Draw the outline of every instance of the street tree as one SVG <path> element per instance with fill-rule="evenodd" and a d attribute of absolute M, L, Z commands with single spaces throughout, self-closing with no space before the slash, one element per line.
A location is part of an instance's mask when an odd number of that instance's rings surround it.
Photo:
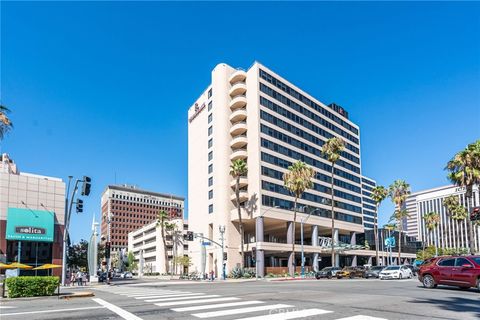
<path fill-rule="evenodd" d="M 87 241 L 82 238 L 79 243 L 71 244 L 68 248 L 67 264 L 69 268 L 76 269 L 88 269 L 88 262 L 87 258 L 88 246 L 89 245 Z"/>
<path fill-rule="evenodd" d="M 8 115 L 11 111 L 6 107 L 2 105 L 0 105 L 0 141 L 4 139 L 5 134 L 9 132 L 13 127 L 13 124 Z"/>
<path fill-rule="evenodd" d="M 133 272 L 133 271 L 137 270 L 138 266 L 133 253 L 132 251 L 129 251 L 127 255 L 126 267 L 127 271 Z"/>
<path fill-rule="evenodd" d="M 167 232 L 174 230 L 175 226 L 175 223 L 170 222 L 170 217 L 166 211 L 162 210 L 158 212 L 156 227 L 160 227 L 163 246 L 164 258 L 165 268 L 165 272 L 168 273 L 169 266 L 168 263 L 168 256 L 166 238 Z"/>
<path fill-rule="evenodd" d="M 430 234 L 430 238 L 433 239 L 432 234 L 432 233 L 437 227 L 440 221 L 440 215 L 436 212 L 429 212 L 423 216 L 423 220 L 425 221 L 425 225 Z M 438 237 L 436 235 L 435 238 L 435 245 L 434 243 L 436 255 L 438 255 L 438 245 L 437 241 Z"/>
<path fill-rule="evenodd" d="M 473 198 L 473 185 L 480 185 L 480 140 L 478 140 L 473 143 L 469 144 L 465 149 L 458 152 L 447 164 L 445 169 L 448 170 L 448 179 L 457 186 L 466 187 L 466 208 L 468 214 Z M 469 244 L 470 254 L 474 254 L 475 250 L 473 229 L 474 227 L 472 222 L 467 215 L 469 238 Z"/>
<path fill-rule="evenodd" d="M 295 258 L 295 228 L 297 212 L 297 204 L 298 200 L 306 190 L 313 187 L 313 182 L 312 180 L 315 174 L 314 170 L 302 161 L 297 161 L 288 167 L 288 171 L 284 173 L 283 178 L 285 188 L 294 196 L 294 210 L 293 221 L 291 230 L 292 242 L 292 252 L 288 264 L 289 271 L 290 275 L 295 276 L 295 270 L 294 266 Z"/>
<path fill-rule="evenodd" d="M 401 263 L 401 247 L 403 227 L 403 223 L 404 219 L 408 217 L 408 212 L 404 208 L 405 203 L 407 198 L 410 193 L 410 185 L 403 180 L 395 180 L 389 187 L 389 196 L 394 204 L 396 205 L 395 211 L 390 220 L 396 220 L 399 234 L 398 239 L 398 256 L 399 266 Z"/>
<path fill-rule="evenodd" d="M 240 242 L 241 254 L 241 268 L 244 269 L 244 227 L 241 214 L 240 193 L 240 178 L 247 175 L 248 171 L 247 163 L 242 159 L 237 159 L 232 162 L 230 168 L 230 175 L 236 180 L 235 187 L 235 194 L 236 198 L 235 205 L 237 210 L 239 225 Z"/>
<path fill-rule="evenodd" d="M 381 203 L 388 195 L 388 190 L 384 186 L 378 185 L 372 189 L 372 193 L 371 198 L 375 201 L 376 207 L 376 212 L 374 218 L 374 235 L 376 251 L 376 261 L 377 267 L 379 264 L 379 247 L 378 226 L 378 217 L 379 207 Z"/>
<path fill-rule="evenodd" d="M 336 267 L 335 260 L 335 250 L 334 252 L 335 244 L 334 234 L 335 232 L 335 219 L 334 204 L 335 206 L 334 197 L 334 170 L 335 164 L 339 159 L 341 154 L 345 147 L 345 144 L 342 138 L 338 137 L 334 137 L 329 139 L 323 144 L 322 149 L 322 153 L 331 164 L 331 191 L 330 189 L 331 197 L 331 233 L 332 237 L 331 252 L 331 265 Z"/>

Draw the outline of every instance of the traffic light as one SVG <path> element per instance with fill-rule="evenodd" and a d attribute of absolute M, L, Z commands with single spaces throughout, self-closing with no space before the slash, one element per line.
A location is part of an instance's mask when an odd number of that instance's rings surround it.
<path fill-rule="evenodd" d="M 76 212 L 79 213 L 83 212 L 83 200 L 81 199 L 77 199 L 76 206 Z"/>
<path fill-rule="evenodd" d="M 193 241 L 194 239 L 194 233 L 191 231 L 187 231 L 187 241 Z"/>
<path fill-rule="evenodd" d="M 223 261 L 227 261 L 227 252 L 224 252 L 223 255 Z"/>
<path fill-rule="evenodd" d="M 478 207 L 474 207 L 471 209 L 470 220 L 473 221 L 479 221 L 480 219 L 480 207 L 476 206 Z"/>
<path fill-rule="evenodd" d="M 106 242 L 105 247 L 105 257 L 106 259 L 110 258 L 110 254 L 111 244 L 110 242 Z"/>
<path fill-rule="evenodd" d="M 91 178 L 87 176 L 84 176 L 83 179 L 83 184 L 81 194 L 84 196 L 88 196 L 90 194 L 91 184 Z"/>

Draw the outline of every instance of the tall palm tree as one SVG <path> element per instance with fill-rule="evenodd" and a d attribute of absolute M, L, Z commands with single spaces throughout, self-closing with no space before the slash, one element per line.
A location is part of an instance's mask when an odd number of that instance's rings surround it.
<path fill-rule="evenodd" d="M 295 260 L 295 229 L 297 210 L 297 204 L 298 198 L 300 198 L 305 191 L 313 187 L 313 182 L 312 180 L 315 174 L 314 170 L 302 161 L 297 161 L 288 167 L 288 171 L 284 173 L 283 178 L 285 188 L 293 194 L 294 198 L 294 212 L 292 230 L 292 250 L 291 257 L 289 260 L 289 272 L 294 278 L 295 274 L 294 262 Z"/>
<path fill-rule="evenodd" d="M 331 254 L 331 265 L 335 267 L 335 253 L 334 249 L 335 243 L 334 235 L 335 225 L 334 200 L 334 169 L 335 163 L 339 160 L 341 152 L 344 150 L 345 144 L 342 138 L 338 137 L 334 137 L 327 140 L 322 147 L 322 153 L 331 163 L 331 217 L 331 233 L 332 237 Z"/>
<path fill-rule="evenodd" d="M 468 218 L 468 213 L 465 207 L 461 205 L 460 205 L 458 196 L 454 195 L 450 195 L 452 196 L 449 196 L 443 200 L 443 205 L 446 209 L 446 212 L 449 217 L 455 221 L 455 224 L 458 231 L 459 226 L 459 222 L 464 220 Z M 458 248 L 458 244 L 457 242 L 456 248 Z"/>
<path fill-rule="evenodd" d="M 389 187 L 389 196 L 393 202 L 396 206 L 395 212 L 392 218 L 397 221 L 398 230 L 399 230 L 398 253 L 398 257 L 399 265 L 401 262 L 401 243 L 403 227 L 403 220 L 409 216 L 407 211 L 403 209 L 407 198 L 410 193 L 410 185 L 403 180 L 395 180 Z"/>
<path fill-rule="evenodd" d="M 475 142 L 470 144 L 463 150 L 458 152 L 447 164 L 446 168 L 449 172 L 448 177 L 451 182 L 458 186 L 462 186 L 466 188 L 466 193 L 467 211 L 468 213 L 473 196 L 473 185 L 480 185 L 480 139 Z M 469 247 L 471 255 L 475 253 L 473 230 L 472 220 L 468 219 L 469 239 Z"/>
<path fill-rule="evenodd" d="M 9 118 L 7 114 L 11 111 L 6 107 L 2 105 L 0 105 L 0 142 L 4 137 L 7 132 L 13 128 L 13 124 Z"/>
<path fill-rule="evenodd" d="M 158 213 L 156 226 L 161 228 L 161 235 L 163 244 L 164 260 L 165 258 L 164 264 L 165 262 L 165 271 L 167 274 L 169 269 L 168 258 L 167 246 L 166 239 L 166 235 L 167 231 L 171 231 L 175 229 L 176 225 L 173 223 L 169 222 L 169 218 L 170 218 L 167 212 L 163 210 L 162 210 Z"/>
<path fill-rule="evenodd" d="M 438 213 L 434 212 L 428 212 L 430 213 L 426 213 L 423 217 L 423 219 L 425 222 L 426 227 L 430 234 L 430 237 L 433 238 L 432 235 L 432 231 L 436 229 L 440 221 L 440 216 Z M 437 257 L 438 255 L 438 248 L 437 237 L 435 237 L 435 253 Z"/>
<path fill-rule="evenodd" d="M 241 267 L 243 270 L 244 264 L 244 228 L 242 219 L 241 215 L 240 196 L 240 178 L 248 173 L 247 163 L 242 159 L 238 159 L 233 161 L 232 162 L 230 168 L 230 175 L 236 179 L 235 190 L 236 200 L 235 205 L 237 209 L 239 224 L 239 230 L 241 241 Z"/>
<path fill-rule="evenodd" d="M 378 224 L 378 215 L 380 203 L 388 196 L 388 190 L 384 187 L 380 185 L 379 185 L 375 187 L 374 187 L 371 192 L 372 192 L 371 198 L 375 201 L 376 205 L 376 213 L 374 219 L 374 235 L 375 239 L 376 255 L 376 261 L 377 267 L 379 264 L 379 250 L 378 227 L 377 222 Z"/>

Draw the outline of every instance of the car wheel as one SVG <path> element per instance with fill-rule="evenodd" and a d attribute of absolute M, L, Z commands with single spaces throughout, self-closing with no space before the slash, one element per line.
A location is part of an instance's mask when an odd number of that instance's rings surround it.
<path fill-rule="evenodd" d="M 425 288 L 431 289 L 436 287 L 436 285 L 434 279 L 431 275 L 425 275 L 423 276 L 423 280 L 422 282 Z"/>
<path fill-rule="evenodd" d="M 353 275 L 350 275 L 349 278 L 352 279 L 354 278 Z"/>
<path fill-rule="evenodd" d="M 320 278 L 320 276 L 316 275 L 316 279 L 319 280 Z"/>
<path fill-rule="evenodd" d="M 332 279 L 332 275 L 330 273 L 327 277 L 328 279 Z"/>
<path fill-rule="evenodd" d="M 341 279 L 342 277 L 337 276 L 337 279 Z"/>

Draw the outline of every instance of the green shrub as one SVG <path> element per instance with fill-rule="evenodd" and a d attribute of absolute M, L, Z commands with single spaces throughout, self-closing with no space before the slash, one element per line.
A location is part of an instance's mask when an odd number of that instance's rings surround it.
<path fill-rule="evenodd" d="M 53 295 L 58 287 L 59 283 L 59 277 L 53 276 L 21 276 L 19 277 L 13 277 L 6 279 L 6 285 L 8 289 L 8 297 L 11 298 L 23 297 L 42 296 L 49 296 Z"/>

